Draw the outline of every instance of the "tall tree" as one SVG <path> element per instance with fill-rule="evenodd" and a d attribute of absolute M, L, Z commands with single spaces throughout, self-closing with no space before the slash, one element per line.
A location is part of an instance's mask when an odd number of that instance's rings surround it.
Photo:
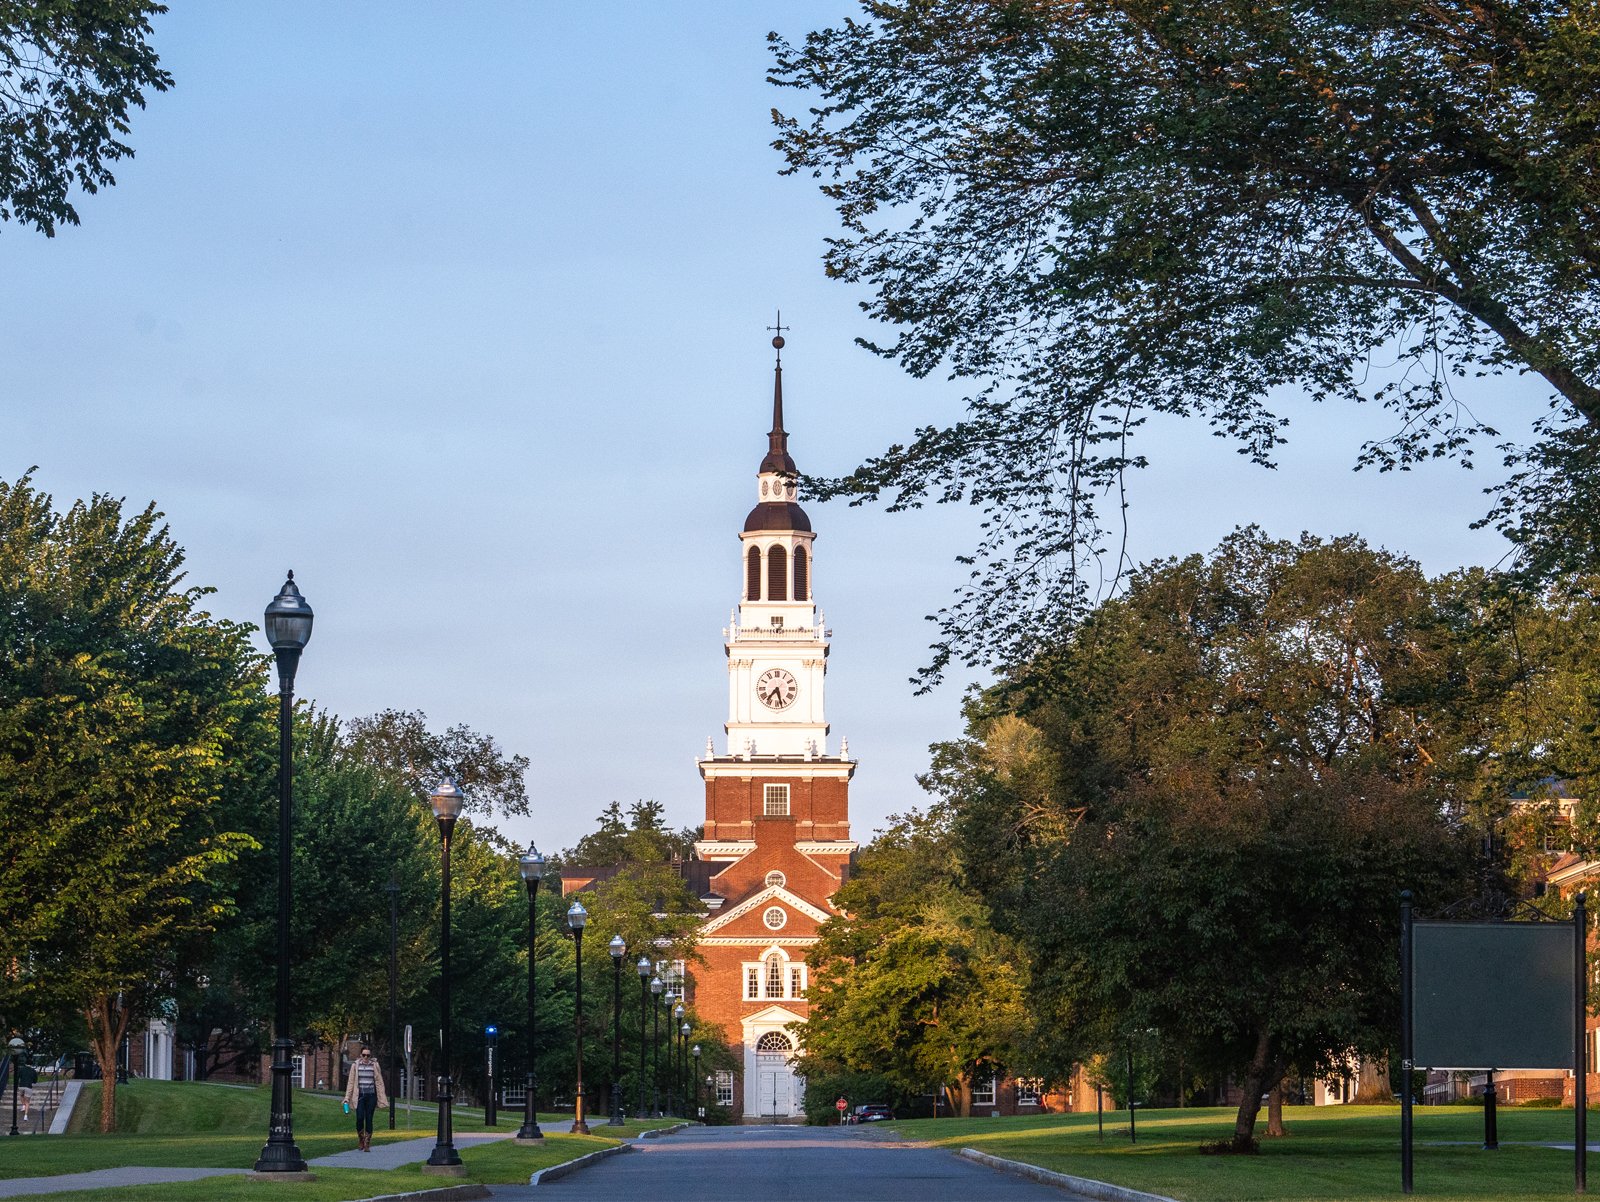
<path fill-rule="evenodd" d="M 173 83 L 150 44 L 151 16 L 166 12 L 166 5 L 141 0 L 0 0 L 0 221 L 17 220 L 53 237 L 58 225 L 80 222 L 71 195 L 74 186 L 89 194 L 116 183 L 110 165 L 135 153 L 121 138 L 128 134 L 130 109 L 144 107 L 146 92 L 167 90 Z"/>
<path fill-rule="evenodd" d="M 892 328 L 878 351 L 920 376 L 941 368 L 981 384 L 960 422 L 926 426 L 821 491 L 915 507 L 927 501 L 971 501 L 986 517 L 971 579 L 942 614 L 930 679 L 952 658 L 1020 665 L 1124 565 L 1109 551 L 1098 503 L 1119 506 L 1125 469 L 1143 466 L 1136 429 L 1156 413 L 1195 418 L 1263 465 L 1284 438 L 1283 394 L 1382 406 L 1358 462 L 1388 470 L 1439 457 L 1466 460 L 1491 432 L 1455 395 L 1454 377 L 1530 373 L 1552 399 L 1537 446 L 1504 450 L 1523 471 L 1494 512 L 1540 570 L 1594 556 L 1592 484 L 1600 475 L 1600 294 L 1600 142 L 1594 100 L 1600 80 L 1600 17 L 1593 5 L 1550 0 L 1335 0 L 1314 4 L 1140 0 L 862 0 L 865 17 L 788 42 L 774 34 L 772 82 L 810 93 L 809 117 L 774 115 L 787 172 L 819 176 L 843 223 L 824 257 L 828 275 L 867 287 L 866 313 Z"/>
<path fill-rule="evenodd" d="M 994 932 L 985 905 L 964 885 L 943 811 L 897 817 L 860 855 L 857 869 L 833 899 L 843 913 L 825 922 L 808 957 L 813 970 L 803 1064 L 805 1074 L 831 1106 L 837 1080 L 874 1073 L 907 1097 L 936 1087 L 946 1092 L 952 1112 L 968 1115 L 974 1082 L 1016 1069 L 1026 1027 L 1027 961 L 1012 940 Z"/>
<path fill-rule="evenodd" d="M 1430 583 L 1413 564 L 1353 540 L 1281 542 L 1250 529 L 1235 533 L 1212 555 L 1158 563 L 1135 573 L 1126 596 L 1104 604 L 1015 686 L 996 688 L 970 708 L 971 738 L 940 749 L 928 782 L 951 806 L 966 873 L 993 908 L 997 926 L 1023 941 L 1034 964 L 1035 996 L 1053 1028 L 1041 1041 L 1055 1067 L 1155 1028 L 1191 1069 L 1235 1076 L 1244 1086 L 1234 1145 L 1251 1147 L 1258 1102 L 1291 1064 L 1309 1074 L 1385 1048 L 1397 990 L 1391 946 L 1394 908 L 1401 887 L 1441 902 L 1467 887 L 1463 809 L 1495 755 L 1485 735 L 1507 679 L 1500 641 L 1480 638 L 1459 596 L 1470 591 L 1460 579 Z"/>
<path fill-rule="evenodd" d="M 61 513 L 26 479 L 0 486 L 0 910 L 7 918 L 0 926 L 0 996 L 9 1020 L 53 994 L 71 999 L 84 1015 L 103 1075 L 102 1130 L 113 1127 L 117 1049 L 132 1020 L 151 1014 L 174 986 L 177 953 L 185 938 L 217 925 L 233 902 L 221 885 L 233 860 L 259 843 L 229 822 L 270 790 L 271 714 L 262 659 L 250 646 L 248 627 L 215 619 L 200 607 L 207 589 L 183 586 L 183 555 L 153 506 L 126 517 L 120 501 L 100 494 Z"/>

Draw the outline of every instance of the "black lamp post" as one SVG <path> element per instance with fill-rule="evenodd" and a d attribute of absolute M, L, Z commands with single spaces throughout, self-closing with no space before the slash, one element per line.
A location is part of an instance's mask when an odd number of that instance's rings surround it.
<path fill-rule="evenodd" d="M 635 965 L 641 984 L 640 1007 L 639 1072 L 639 1098 L 637 1114 L 642 1117 L 646 1116 L 646 1054 L 647 1050 L 646 1031 L 647 1004 L 649 996 L 649 978 L 651 974 L 651 965 L 648 958 L 642 956 Z"/>
<path fill-rule="evenodd" d="M 12 1115 L 9 1136 L 16 1136 L 20 1134 L 18 1126 L 18 1096 L 20 1092 L 20 1056 L 26 1045 L 24 1040 L 19 1036 L 13 1036 L 8 1043 L 11 1056 L 11 1072 L 13 1095 Z"/>
<path fill-rule="evenodd" d="M 663 994 L 662 1001 L 666 1031 L 666 1039 L 665 1054 L 667 1071 L 665 1075 L 665 1111 L 667 1115 L 676 1115 L 676 1101 L 675 1067 L 676 1063 L 676 1035 L 672 1011 L 675 994 L 669 986 Z"/>
<path fill-rule="evenodd" d="M 253 1169 L 258 1173 L 307 1173 L 307 1165 L 293 1138 L 291 1077 L 293 1046 L 290 1030 L 290 955 L 293 684 L 299 660 L 312 631 L 314 613 L 297 588 L 291 570 L 279 593 L 265 609 L 263 629 L 275 655 L 279 684 L 279 780 L 277 966 L 271 1108 L 268 1139 Z"/>
<path fill-rule="evenodd" d="M 688 1048 L 689 1036 L 691 1032 L 690 1024 L 683 1022 L 680 1027 L 679 1056 L 679 1071 L 678 1076 L 681 1108 L 680 1117 L 691 1118 L 689 1098 L 689 1082 L 687 1074 Z M 681 1016 L 683 1007 L 679 1007 L 678 1011 Z"/>
<path fill-rule="evenodd" d="M 389 898 L 390 926 L 389 955 L 389 1048 L 388 1127 L 393 1131 L 396 1126 L 396 1096 L 399 1084 L 399 1049 L 397 1008 L 398 944 L 398 911 L 397 900 L 400 886 L 391 874 L 391 880 L 385 888 Z"/>
<path fill-rule="evenodd" d="M 569 1133 L 588 1135 L 590 1131 L 585 1119 L 585 1102 L 583 1078 L 584 1036 L 584 1020 L 582 990 L 582 958 L 581 947 L 583 931 L 587 921 L 587 912 L 579 901 L 574 901 L 567 914 L 567 922 L 574 936 L 576 980 L 575 1029 L 577 1060 L 577 1077 L 575 1103 L 575 1118 Z"/>
<path fill-rule="evenodd" d="M 663 984 L 659 976 L 653 976 L 649 984 L 649 989 L 657 1004 L 651 1006 L 651 1020 L 652 1034 L 651 1038 L 653 1071 L 652 1076 L 652 1111 L 657 1118 L 661 1116 L 660 1096 L 661 1062 L 660 1044 L 659 1003 L 663 988 Z"/>
<path fill-rule="evenodd" d="M 671 1028 L 672 1040 L 669 1065 L 673 1086 L 673 1091 L 679 1117 L 683 1117 L 686 1106 L 681 1071 L 681 1038 L 678 1026 L 684 1016 L 684 1009 L 680 1003 L 673 1008 L 673 1022 Z M 678 993 L 677 998 L 681 1001 L 682 994 Z"/>
<path fill-rule="evenodd" d="M 699 1117 L 700 1105 L 700 1062 L 702 1051 L 701 1046 L 697 1043 L 693 1045 L 691 1053 L 693 1060 L 694 1103 L 695 1113 L 694 1117 Z"/>
<path fill-rule="evenodd" d="M 620 934 L 615 934 L 607 946 L 613 961 L 614 977 L 614 999 L 611 1095 L 612 1101 L 612 1114 L 607 1125 L 616 1126 L 624 1125 L 621 1091 L 620 1064 L 621 983 L 621 965 L 626 952 L 626 945 Z"/>
<path fill-rule="evenodd" d="M 432 808 L 441 836 L 441 975 L 440 979 L 442 1090 L 437 1106 L 438 1114 L 436 1144 L 424 1167 L 424 1171 L 440 1175 L 464 1175 L 465 1169 L 453 1142 L 452 1116 L 453 1082 L 451 1063 L 451 1041 L 450 896 L 451 890 L 450 853 L 454 827 L 464 805 L 465 793 L 453 779 L 446 777 L 431 795 Z"/>
<path fill-rule="evenodd" d="M 537 1123 L 535 1096 L 536 1021 L 535 1017 L 536 975 L 536 898 L 546 860 L 531 843 L 529 850 L 519 858 L 519 871 L 527 887 L 528 903 L 528 976 L 527 999 L 527 1065 L 525 1077 L 525 1113 L 523 1122 L 515 1138 L 519 1142 L 542 1142 L 544 1136 Z"/>

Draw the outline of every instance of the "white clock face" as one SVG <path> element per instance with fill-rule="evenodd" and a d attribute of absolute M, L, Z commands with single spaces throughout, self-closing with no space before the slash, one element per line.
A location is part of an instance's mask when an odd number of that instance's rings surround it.
<path fill-rule="evenodd" d="M 763 673 L 756 682 L 756 691 L 758 699 L 769 708 L 779 710 L 786 708 L 795 700 L 798 692 L 798 683 L 791 674 L 781 668 L 772 668 Z"/>

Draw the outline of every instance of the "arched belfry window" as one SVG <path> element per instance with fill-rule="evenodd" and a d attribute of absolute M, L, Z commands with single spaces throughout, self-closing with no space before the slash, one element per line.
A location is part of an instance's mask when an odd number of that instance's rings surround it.
<path fill-rule="evenodd" d="M 760 601 L 761 569 L 761 553 L 759 547 L 751 546 L 748 551 L 747 564 L 746 601 Z"/>
<path fill-rule="evenodd" d="M 788 599 L 788 577 L 787 550 L 779 544 L 769 548 L 767 559 L 768 575 L 766 600 L 771 601 L 784 601 Z"/>
<path fill-rule="evenodd" d="M 794 600 L 799 601 L 809 600 L 808 562 L 805 547 L 797 547 L 794 552 L 793 565 L 793 586 Z"/>

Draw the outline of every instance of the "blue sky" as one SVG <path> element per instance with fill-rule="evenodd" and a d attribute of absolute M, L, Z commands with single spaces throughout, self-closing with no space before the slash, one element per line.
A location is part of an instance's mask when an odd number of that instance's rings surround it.
<path fill-rule="evenodd" d="M 0 476 L 12 481 L 29 468 L 60 503 L 97 491 L 160 504 L 188 555 L 192 582 L 216 585 L 215 612 L 254 622 L 291 565 L 319 616 L 299 677 L 301 693 L 348 717 L 395 705 L 485 730 L 530 758 L 535 817 L 507 831 L 554 849 L 574 842 L 608 801 L 656 798 L 676 825 L 704 817 L 694 757 L 726 716 L 721 629 L 740 589 L 737 532 L 752 499 L 772 392 L 768 326 L 779 306 L 789 326 L 784 378 L 792 451 L 803 470 L 843 471 L 914 425 L 960 412 L 960 386 L 908 377 L 853 344 L 871 332 L 849 287 L 823 279 L 819 255 L 836 221 L 811 182 L 779 177 L 769 110 L 798 102 L 764 83 L 769 28 L 797 36 L 852 9 L 838 3 L 575 4 L 181 3 L 156 22 L 156 46 L 178 85 L 137 116 L 117 187 L 80 202 L 83 225 L 52 238 L 0 227 L 0 355 L 5 360 Z M 829 717 L 861 763 L 852 795 L 858 837 L 916 802 L 928 743 L 958 734 L 961 679 L 922 699 L 908 685 L 933 631 L 922 619 L 947 599 L 974 533 L 971 512 L 941 510 L 903 517 L 814 503 L 816 595 L 836 633 L 829 675 Z M 1441 468 L 1401 477 L 1349 472 L 1366 427 L 1346 412 L 1301 407 L 1279 472 L 1254 471 L 1196 426 L 1155 425 L 1145 446 L 1156 466 L 1134 482 L 1130 548 L 1137 559 L 1211 547 L 1238 522 L 1259 521 L 1275 534 L 1360 532 L 1437 570 L 1496 559 L 1504 547 L 1466 529 L 1492 476 Z M 1485 418 L 1511 425 L 1531 394 L 1516 384 L 1484 387 L 1470 398 Z"/>

